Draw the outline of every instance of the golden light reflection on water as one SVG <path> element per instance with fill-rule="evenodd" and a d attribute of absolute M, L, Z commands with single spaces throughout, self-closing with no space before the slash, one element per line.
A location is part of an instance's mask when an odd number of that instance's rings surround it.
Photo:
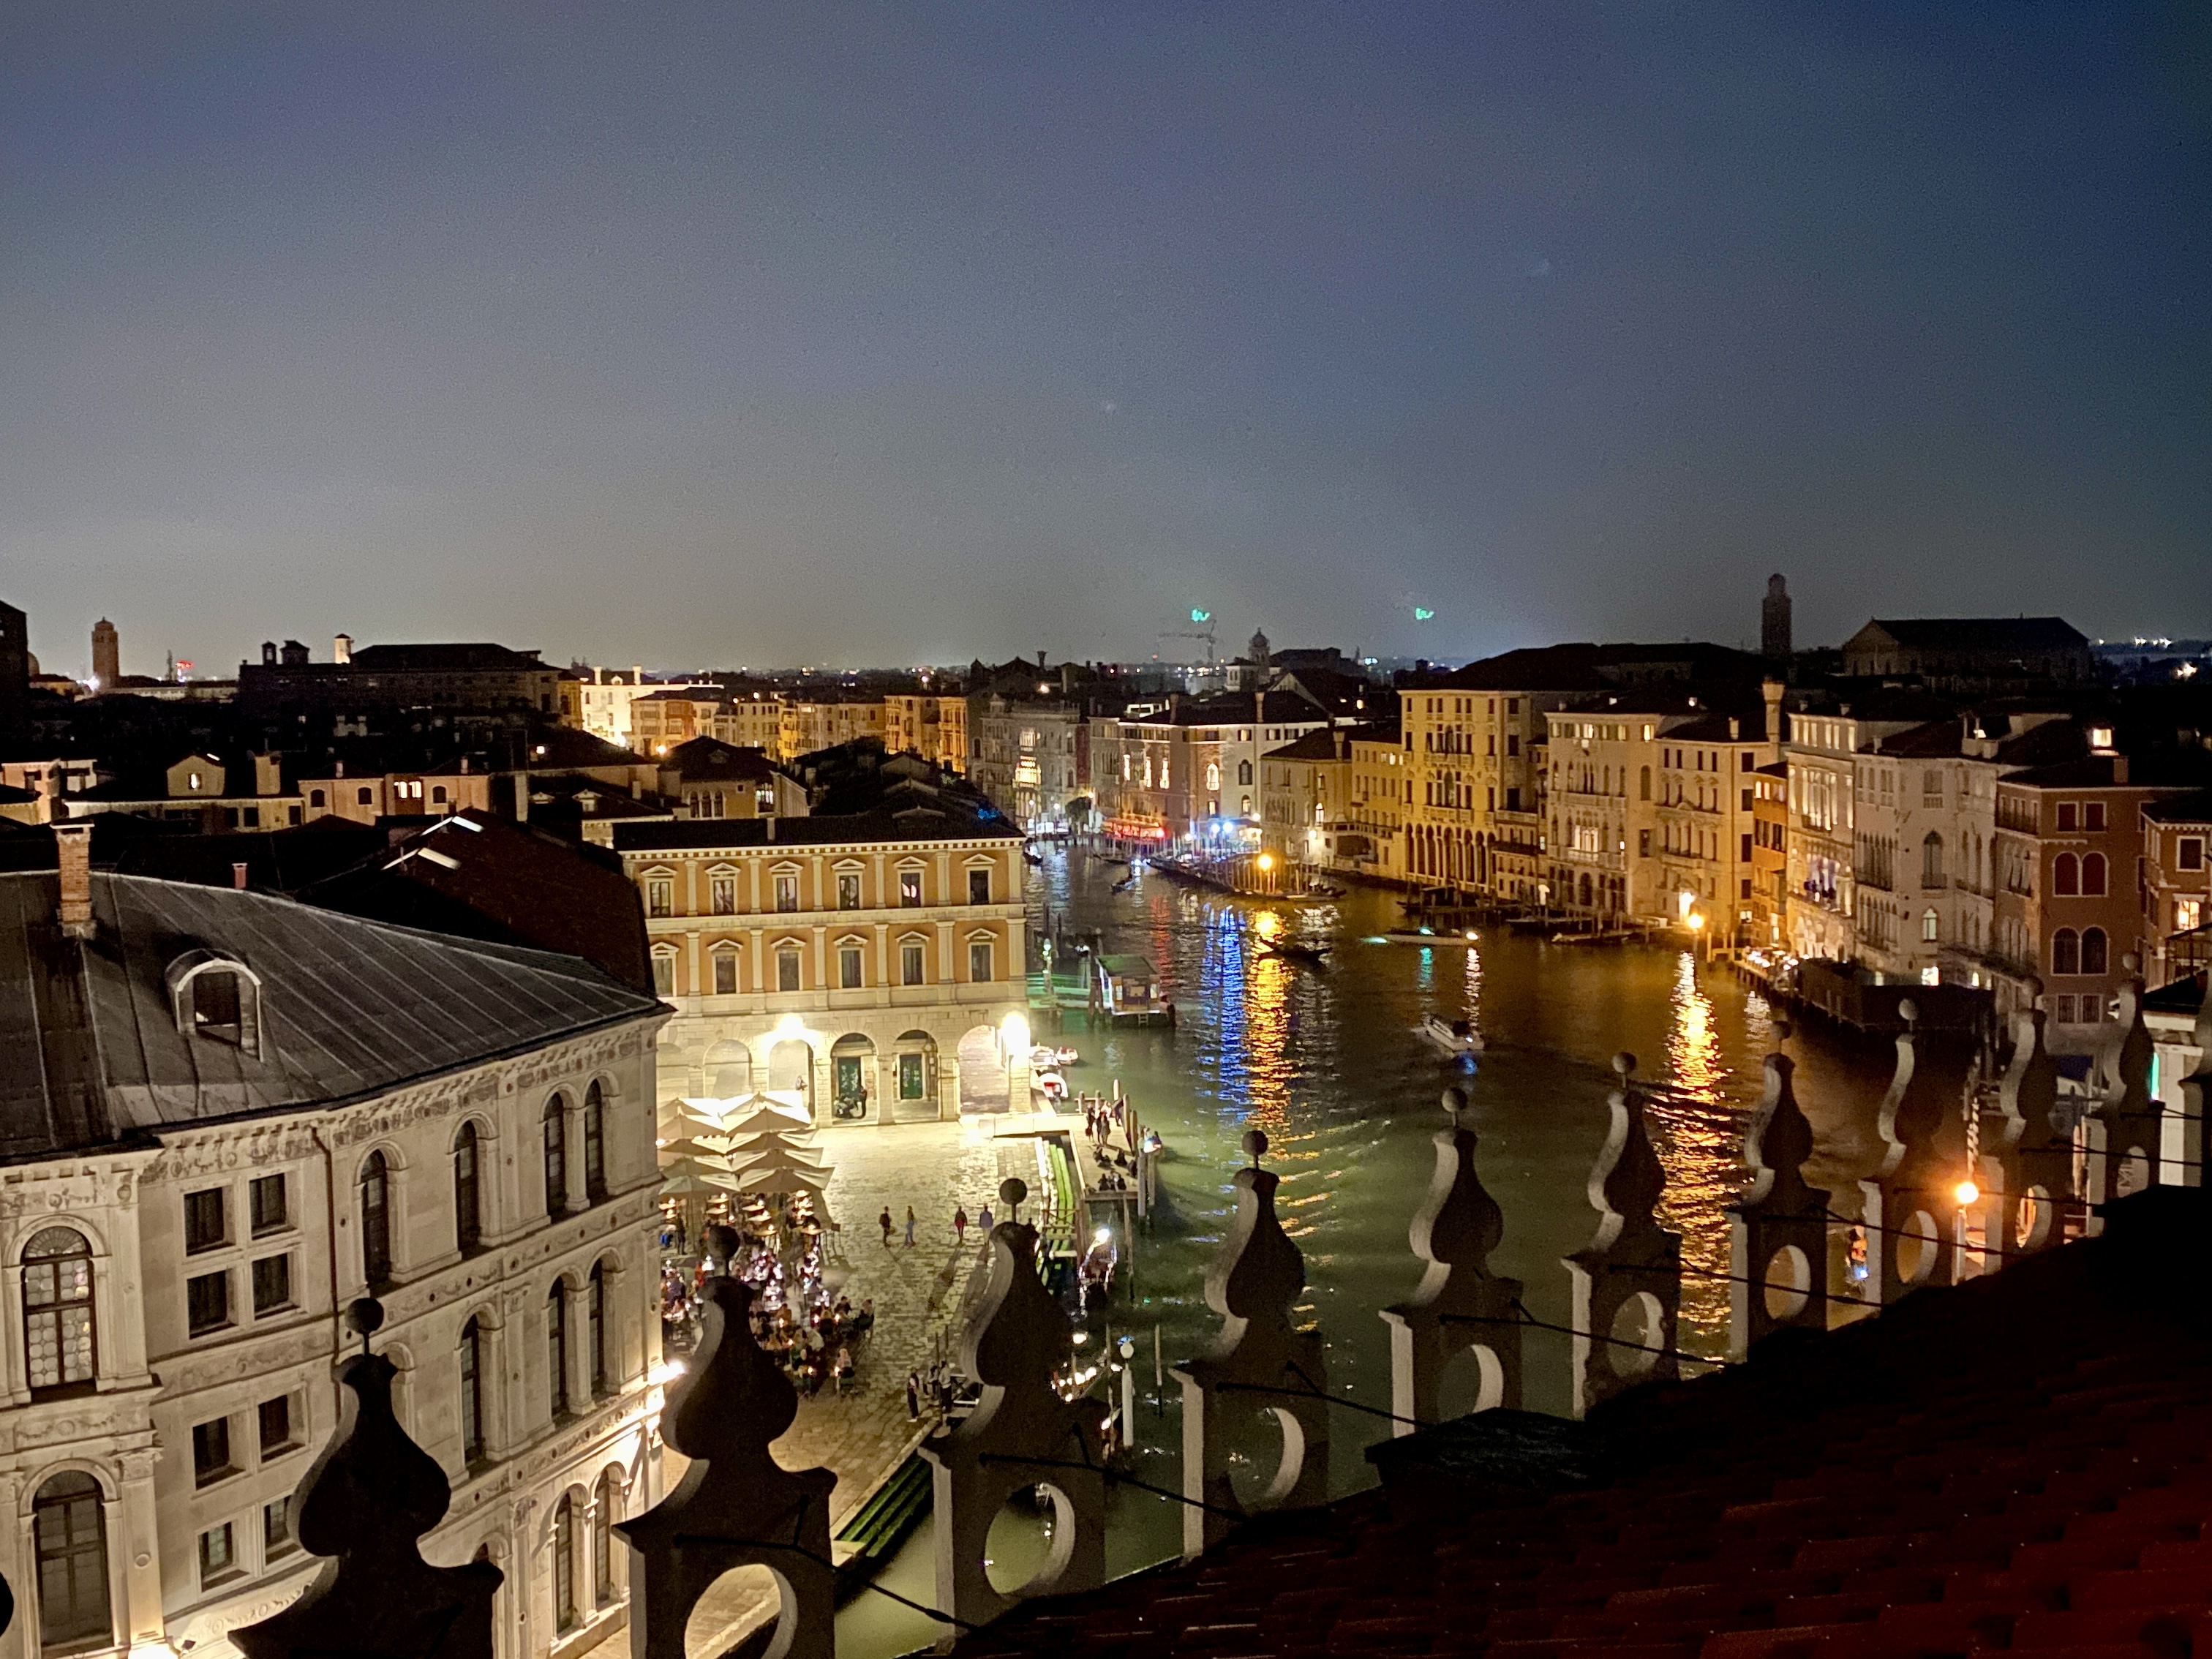
<path fill-rule="evenodd" d="M 1725 1344 L 1730 1297 L 1729 1227 L 1724 1206 L 1736 1196 L 1742 1177 L 1740 1157 L 1749 1112 L 1729 1097 L 1734 1079 L 1724 1062 L 1713 1002 L 1700 983 L 1695 957 L 1686 951 L 1680 958 L 1670 992 L 1670 1018 L 1663 1069 L 1655 1077 L 1645 1116 L 1668 1182 L 1660 1210 L 1664 1222 L 1683 1234 L 1682 1346 L 1698 1352 L 1716 1352 Z"/>

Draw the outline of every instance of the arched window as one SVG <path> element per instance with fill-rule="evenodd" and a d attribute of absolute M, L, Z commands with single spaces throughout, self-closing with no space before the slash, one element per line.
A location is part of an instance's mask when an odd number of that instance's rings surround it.
<path fill-rule="evenodd" d="M 548 1103 L 544 1115 L 544 1170 L 547 1214 L 556 1219 L 567 1213 L 568 1192 L 565 1095 L 556 1092 Z"/>
<path fill-rule="evenodd" d="M 2107 936 L 2103 929 L 2092 927 L 2082 933 L 2081 943 L 2081 972 L 2085 975 L 2106 974 L 2109 970 L 2109 957 Z"/>
<path fill-rule="evenodd" d="M 366 1282 L 373 1288 L 388 1283 L 392 1277 L 389 1174 L 385 1154 L 373 1152 L 362 1167 L 359 1188 L 363 1273 Z"/>
<path fill-rule="evenodd" d="M 1237 781 L 1240 786 L 1250 786 L 1254 781 L 1252 763 L 1248 760 L 1239 762 Z"/>
<path fill-rule="evenodd" d="M 556 1418 L 567 1414 L 570 1407 L 566 1286 L 557 1279 L 550 1288 L 547 1302 L 547 1361 L 549 1371 L 549 1401 L 551 1414 Z"/>
<path fill-rule="evenodd" d="M 23 1251 L 24 1320 L 29 1384 L 34 1395 L 92 1385 L 95 1378 L 96 1354 L 91 1249 L 83 1235 L 70 1227 L 48 1227 L 34 1235 Z"/>
<path fill-rule="evenodd" d="M 605 1199 L 606 1189 L 604 1127 L 604 1092 L 601 1084 L 595 1080 L 587 1086 L 584 1109 L 584 1142 L 585 1176 L 587 1196 L 592 1202 Z"/>
<path fill-rule="evenodd" d="M 1651 799 L 1651 769 L 1647 765 L 1639 769 L 1639 799 L 1648 801 Z"/>
<path fill-rule="evenodd" d="M 2080 890 L 2078 861 L 2073 854 L 2061 854 L 2055 860 L 2053 869 L 2053 893 L 2059 896 L 2076 896 Z"/>
<path fill-rule="evenodd" d="M 2081 893 L 2088 896 L 2102 896 L 2106 893 L 2107 862 L 2104 854 L 2092 852 L 2084 855 L 2081 861 Z"/>
<path fill-rule="evenodd" d="M 589 1275 L 586 1300 L 587 1321 L 587 1356 L 589 1360 L 591 1389 L 595 1396 L 609 1393 L 611 1368 L 608 1353 L 607 1305 L 605 1278 L 603 1264 L 594 1264 Z"/>
<path fill-rule="evenodd" d="M 457 1247 L 465 1251 L 477 1249 L 482 1239 L 479 1171 L 479 1133 L 473 1121 L 463 1123 L 453 1146 L 453 1178 Z"/>
<path fill-rule="evenodd" d="M 1923 840 L 1923 888 L 1937 888 L 1943 885 L 1945 875 L 1943 840 L 1939 833 L 1930 831 Z"/>
<path fill-rule="evenodd" d="M 578 1622 L 574 1577 L 574 1509 L 572 1497 L 565 1492 L 556 1507 L 553 1532 L 553 1583 L 557 1630 L 563 1633 L 574 1630 Z"/>
<path fill-rule="evenodd" d="M 96 1480 L 82 1471 L 69 1471 L 54 1475 L 39 1489 L 33 1504 L 40 1648 L 48 1652 L 105 1646 L 113 1639 L 109 1601 L 109 1577 L 102 1495 Z"/>
<path fill-rule="evenodd" d="M 483 1461 L 487 1452 L 482 1382 L 484 1359 L 483 1330 L 478 1318 L 471 1316 L 463 1329 L 459 1350 L 461 1425 L 465 1460 L 472 1464 Z"/>
<path fill-rule="evenodd" d="M 617 1474 L 610 1468 L 603 1473 L 596 1487 L 592 1520 L 592 1553 L 595 1599 L 602 1607 L 614 1601 L 617 1593 L 613 1580 L 611 1528 L 621 1503 L 621 1488 Z"/>
<path fill-rule="evenodd" d="M 1209 761 L 1206 769 L 1206 788 L 1210 791 L 1218 791 L 1220 787 L 1221 771 L 1218 762 Z"/>
<path fill-rule="evenodd" d="M 2081 942 L 2078 934 L 2071 928 L 2062 928 L 2053 935 L 2051 944 L 2051 969 L 2054 975 L 2075 975 L 2081 972 Z"/>
<path fill-rule="evenodd" d="M 1922 920 L 1922 938 L 1924 942 L 1938 942 L 1940 935 L 1940 920 L 1937 911 L 1932 908 L 1924 911 Z"/>

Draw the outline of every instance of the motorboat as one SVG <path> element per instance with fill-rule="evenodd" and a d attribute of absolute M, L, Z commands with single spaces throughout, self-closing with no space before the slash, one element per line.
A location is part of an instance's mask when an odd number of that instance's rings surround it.
<path fill-rule="evenodd" d="M 1374 937 L 1384 942 L 1407 944 L 1427 946 L 1473 945 L 1478 937 L 1474 929 L 1455 930 L 1420 927 L 1389 929 Z"/>
<path fill-rule="evenodd" d="M 1051 1045 L 1038 1045 L 1031 1051 L 1030 1062 L 1033 1069 L 1042 1071 L 1067 1067 L 1079 1063 L 1079 1055 L 1073 1047 L 1054 1047 Z"/>
<path fill-rule="evenodd" d="M 1069 1089 L 1065 1079 L 1057 1071 L 1046 1071 L 1034 1075 L 1033 1086 L 1048 1099 L 1054 1102 L 1064 1100 L 1068 1097 Z"/>
<path fill-rule="evenodd" d="M 1473 1055 L 1482 1052 L 1485 1045 L 1480 1036 L 1468 1020 L 1449 1020 L 1432 1013 L 1417 1030 L 1418 1034 L 1448 1054 L 1453 1056 Z"/>
<path fill-rule="evenodd" d="M 1269 954 L 1313 967 L 1324 966 L 1328 947 L 1289 941 L 1263 941 L 1261 947 Z"/>
<path fill-rule="evenodd" d="M 1124 892 L 1132 886 L 1136 878 L 1133 872 L 1112 883 L 1111 891 L 1117 893 Z"/>

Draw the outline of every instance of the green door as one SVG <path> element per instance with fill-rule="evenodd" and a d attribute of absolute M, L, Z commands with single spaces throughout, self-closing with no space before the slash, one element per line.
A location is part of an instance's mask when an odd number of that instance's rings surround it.
<path fill-rule="evenodd" d="M 900 1099 L 910 1101 L 924 1099 L 924 1056 L 918 1053 L 902 1053 L 898 1057 L 898 1095 Z"/>

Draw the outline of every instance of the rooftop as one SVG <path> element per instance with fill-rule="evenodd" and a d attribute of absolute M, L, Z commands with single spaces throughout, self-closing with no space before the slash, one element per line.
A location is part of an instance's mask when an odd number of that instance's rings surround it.
<path fill-rule="evenodd" d="M 1824 1335 L 1778 1334 L 1747 1364 L 1688 1382 L 1634 1390 L 1580 1424 L 1494 1411 L 1380 1446 L 1387 1489 L 1247 1524 L 1199 1560 L 1145 1571 L 1087 1595 L 1034 1602 L 957 1644 L 960 1656 L 1297 1656 L 1361 1653 L 1717 1659 L 1988 1653 L 2009 1647 L 2108 1659 L 2180 1651 L 2212 1596 L 2212 1346 L 2206 1287 L 2181 1259 L 2212 1221 L 2201 1191 L 2162 1187 L 2111 1206 L 2105 1236 L 2016 1262 L 1954 1290 L 1920 1290 L 1871 1320 Z"/>
<path fill-rule="evenodd" d="M 49 872 L 0 875 L 0 1026 L 14 1035 L 0 1050 L 0 1158 L 31 1158 L 125 1140 L 156 1127 L 342 1103 L 659 1012 L 661 1004 L 573 957 L 418 933 L 249 891 L 102 872 L 91 877 L 96 937 L 82 945 L 59 933 L 58 877 Z M 169 979 L 188 958 L 239 963 L 258 982 L 258 1044 L 216 1041 L 180 1030 Z"/>
<path fill-rule="evenodd" d="M 1878 629 L 1899 646 L 1922 650 L 1961 652 L 2046 650 L 2087 647 L 2087 638 L 2059 617 L 2031 617 L 1916 618 L 1874 618 L 1845 644 L 1846 650 L 1865 640 L 1869 629 Z"/>
<path fill-rule="evenodd" d="M 613 831 L 615 849 L 623 853 L 785 846 L 811 846 L 954 840 L 1000 839 L 1019 841 L 1022 833 L 994 809 L 975 810 L 957 799 L 940 802 L 920 801 L 862 812 L 775 818 L 736 818 L 617 824 Z"/>

